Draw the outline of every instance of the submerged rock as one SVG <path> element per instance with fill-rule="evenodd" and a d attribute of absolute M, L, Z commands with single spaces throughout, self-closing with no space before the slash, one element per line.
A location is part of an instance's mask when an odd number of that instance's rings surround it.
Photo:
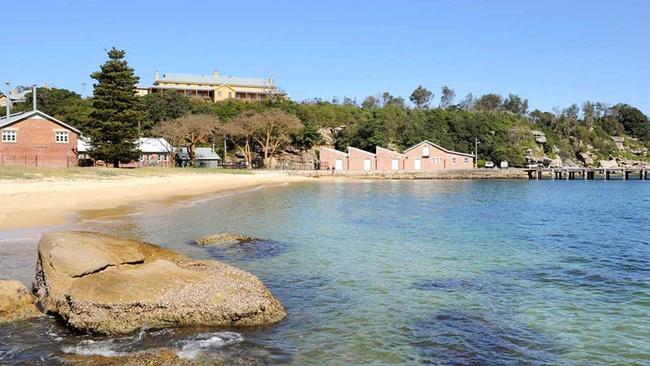
<path fill-rule="evenodd" d="M 255 238 L 243 235 L 234 234 L 230 233 L 222 233 L 220 234 L 210 235 L 199 238 L 194 241 L 197 245 L 201 246 L 218 245 L 223 245 L 252 242 L 256 240 Z"/>
<path fill-rule="evenodd" d="M 17 281 L 0 280 L 0 323 L 37 317 L 41 316 L 42 314 L 36 306 L 36 299 L 30 292 L 21 282 Z"/>
<path fill-rule="evenodd" d="M 81 232 L 45 233 L 38 245 L 38 262 L 33 286 L 40 303 L 47 312 L 58 315 L 70 326 L 79 330 L 110 334 L 130 332 L 143 327 L 187 326 L 194 325 L 223 326 L 252 326 L 273 323 L 282 319 L 286 314 L 282 305 L 256 276 L 220 262 L 209 260 L 194 260 L 181 254 L 146 243 L 99 233 Z"/>

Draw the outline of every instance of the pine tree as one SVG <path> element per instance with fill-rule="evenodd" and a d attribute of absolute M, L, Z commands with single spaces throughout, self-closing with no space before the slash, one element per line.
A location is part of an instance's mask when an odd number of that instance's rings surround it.
<path fill-rule="evenodd" d="M 112 163 L 114 167 L 118 167 L 120 162 L 125 163 L 135 160 L 139 157 L 137 142 L 139 135 L 139 127 L 144 118 L 143 109 L 140 101 L 135 93 L 135 86 L 139 80 L 132 69 L 124 59 L 125 51 L 113 48 L 108 52 L 109 60 L 100 67 L 100 71 L 95 72 L 90 76 L 98 82 L 94 86 L 93 110 L 87 124 L 84 129 L 84 133 L 90 138 L 91 149 L 90 154 L 96 159 Z"/>

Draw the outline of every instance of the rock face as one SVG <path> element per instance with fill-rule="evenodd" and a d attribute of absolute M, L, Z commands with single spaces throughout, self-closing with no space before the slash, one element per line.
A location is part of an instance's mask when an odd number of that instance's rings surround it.
<path fill-rule="evenodd" d="M 594 162 L 594 161 L 590 155 L 584 152 L 581 152 L 577 154 L 578 159 L 586 166 L 589 167 L 593 166 Z"/>
<path fill-rule="evenodd" d="M 200 246 L 225 245 L 251 242 L 257 239 L 243 235 L 239 235 L 230 233 L 223 233 L 219 234 L 205 236 L 195 240 L 195 243 Z"/>
<path fill-rule="evenodd" d="M 616 160 L 599 160 L 599 164 L 601 168 L 612 169 L 618 168 L 618 164 Z"/>
<path fill-rule="evenodd" d="M 200 325 L 218 326 L 252 326 L 273 323 L 282 319 L 286 314 L 281 304 L 256 276 L 220 262 L 207 260 L 202 261 L 194 260 L 181 254 L 147 243 L 92 232 L 64 232 L 44 234 L 38 246 L 38 261 L 33 287 L 42 306 L 47 312 L 58 315 L 71 327 L 84 331 L 110 334 L 131 332 L 144 326 L 153 327 Z"/>
<path fill-rule="evenodd" d="M 36 305 L 36 300 L 27 288 L 20 281 L 10 281 L 0 280 L 0 323 L 30 318 L 38 317 L 42 315 Z"/>

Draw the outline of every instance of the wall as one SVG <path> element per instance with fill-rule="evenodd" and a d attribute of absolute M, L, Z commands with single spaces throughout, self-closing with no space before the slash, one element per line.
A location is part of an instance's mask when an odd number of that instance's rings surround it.
<path fill-rule="evenodd" d="M 77 166 L 76 150 L 77 144 L 77 134 L 49 120 L 35 116 L 0 129 L 0 130 L 13 129 L 17 130 L 17 142 L 13 143 L 0 141 L 0 166 L 17 165 L 52 167 Z M 69 131 L 69 143 L 55 143 L 55 131 Z"/>
<path fill-rule="evenodd" d="M 364 161 L 369 159 L 370 163 L 370 170 L 376 170 L 376 163 L 374 154 L 359 149 L 353 148 L 348 148 L 348 170 L 364 170 Z"/>
<path fill-rule="evenodd" d="M 398 162 L 398 170 L 403 170 L 405 162 L 406 157 L 405 156 L 394 151 L 378 147 L 376 150 L 376 169 L 380 171 L 392 171 L 392 160 L 397 158 Z"/>
<path fill-rule="evenodd" d="M 319 150 L 320 154 L 319 162 L 320 160 L 320 170 L 330 170 L 335 167 L 335 163 L 337 159 L 341 159 L 343 162 L 343 170 L 347 170 L 348 168 L 347 154 L 330 149 L 326 148 L 322 148 Z"/>

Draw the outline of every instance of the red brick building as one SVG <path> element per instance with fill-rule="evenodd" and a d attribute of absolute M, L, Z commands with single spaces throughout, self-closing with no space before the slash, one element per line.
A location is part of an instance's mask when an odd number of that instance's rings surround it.
<path fill-rule="evenodd" d="M 377 146 L 376 149 L 376 166 L 377 170 L 382 171 L 394 171 L 403 170 L 406 158 L 404 154 L 391 150 Z"/>
<path fill-rule="evenodd" d="M 0 166 L 29 166 L 52 167 L 66 167 L 77 166 L 77 141 L 80 131 L 38 110 L 13 114 L 0 120 Z"/>
<path fill-rule="evenodd" d="M 359 170 L 368 171 L 375 170 L 376 164 L 375 154 L 367 151 L 352 147 L 348 147 L 348 170 Z"/>
<path fill-rule="evenodd" d="M 449 150 L 431 142 L 425 140 L 415 145 L 404 151 L 406 158 L 404 169 L 408 171 L 424 171 L 447 170 L 472 169 L 474 166 L 474 155 L 463 153 Z"/>

